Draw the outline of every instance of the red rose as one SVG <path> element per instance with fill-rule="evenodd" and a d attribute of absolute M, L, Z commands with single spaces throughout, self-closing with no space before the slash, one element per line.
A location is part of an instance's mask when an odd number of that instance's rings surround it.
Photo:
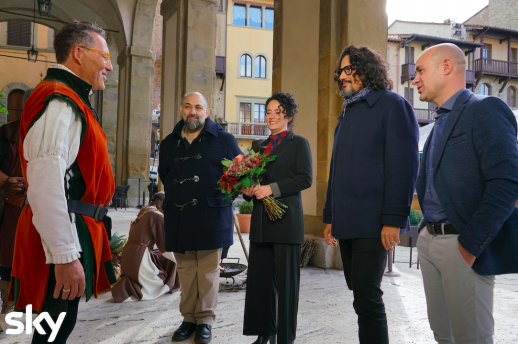
<path fill-rule="evenodd" d="M 270 152 L 271 148 L 271 142 L 265 149 L 265 153 L 266 153 Z"/>
<path fill-rule="evenodd" d="M 238 154 L 240 155 L 236 156 L 234 160 L 238 162 L 241 162 L 243 160 L 243 156 L 242 154 Z"/>
<path fill-rule="evenodd" d="M 270 158 L 270 157 L 269 153 L 266 157 L 266 158 Z"/>

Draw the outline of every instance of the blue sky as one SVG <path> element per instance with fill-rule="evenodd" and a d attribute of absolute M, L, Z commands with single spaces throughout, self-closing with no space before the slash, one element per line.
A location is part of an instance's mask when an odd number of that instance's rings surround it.
<path fill-rule="evenodd" d="M 462 22 L 469 18 L 483 8 L 488 5 L 489 0 L 387 0 L 387 13 L 389 26 L 395 20 L 415 21 L 424 22 L 442 22 L 447 19 L 457 22 Z"/>

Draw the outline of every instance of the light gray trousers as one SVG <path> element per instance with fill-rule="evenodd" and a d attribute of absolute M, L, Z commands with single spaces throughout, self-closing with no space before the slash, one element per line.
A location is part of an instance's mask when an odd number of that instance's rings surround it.
<path fill-rule="evenodd" d="M 435 338 L 438 343 L 474 344 L 493 343 L 494 326 L 493 311 L 493 294 L 495 277 L 480 275 L 474 272 L 464 260 L 458 248 L 458 235 L 431 235 L 425 228 L 420 233 L 417 244 L 427 304 L 429 322 Z"/>

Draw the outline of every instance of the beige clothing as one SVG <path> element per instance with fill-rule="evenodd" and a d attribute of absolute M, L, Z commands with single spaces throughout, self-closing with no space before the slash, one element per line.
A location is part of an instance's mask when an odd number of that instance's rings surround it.
<path fill-rule="evenodd" d="M 170 252 L 165 252 L 164 216 L 154 206 L 148 206 L 141 211 L 138 219 L 132 224 L 128 239 L 122 253 L 121 262 L 121 278 L 112 288 L 112 296 L 116 302 L 122 302 L 131 297 L 135 300 L 150 300 L 155 299 L 164 294 L 178 290 L 180 286 L 176 269 L 176 264 Z M 149 250 L 156 244 L 158 250 Z M 149 245 L 147 247 L 141 244 Z"/>
<path fill-rule="evenodd" d="M 180 312 L 184 318 L 184 322 L 212 325 L 214 323 L 219 289 L 219 282 L 220 270 L 219 265 L 222 249 L 199 251 L 187 251 L 185 254 L 175 253 L 176 260 L 181 289 Z"/>

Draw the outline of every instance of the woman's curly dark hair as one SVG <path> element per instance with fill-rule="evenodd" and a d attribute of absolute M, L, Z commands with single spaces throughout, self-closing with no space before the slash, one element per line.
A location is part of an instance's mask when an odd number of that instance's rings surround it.
<path fill-rule="evenodd" d="M 288 129 L 291 130 L 294 124 L 294 119 L 298 112 L 298 106 L 292 94 L 279 92 L 274 92 L 270 98 L 266 102 L 266 109 L 269 103 L 273 100 L 277 100 L 283 108 L 284 117 L 292 117 L 288 123 Z"/>
<path fill-rule="evenodd" d="M 353 75 L 357 75 L 362 82 L 364 87 L 369 87 L 373 89 L 384 89 L 391 90 L 393 86 L 393 82 L 389 79 L 388 74 L 389 64 L 376 52 L 370 48 L 365 46 L 360 46 L 350 45 L 343 50 L 337 63 L 337 69 L 341 67 L 341 63 L 344 57 L 348 55 L 351 64 L 354 68 Z M 334 78 L 340 90 L 343 88 L 338 75 L 335 74 Z"/>

